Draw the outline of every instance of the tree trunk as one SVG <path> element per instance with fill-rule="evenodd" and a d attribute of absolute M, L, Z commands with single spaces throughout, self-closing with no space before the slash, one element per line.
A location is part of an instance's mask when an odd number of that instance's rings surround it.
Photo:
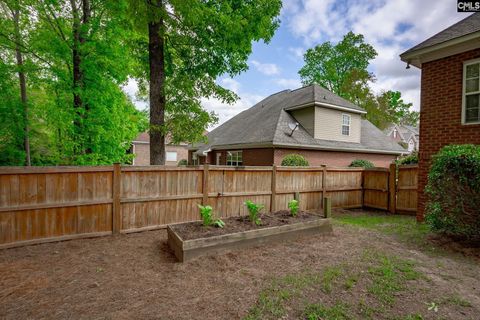
<path fill-rule="evenodd" d="M 149 84 L 150 104 L 150 165 L 165 165 L 165 137 L 164 132 L 166 96 L 165 95 L 165 71 L 164 48 L 164 21 L 161 17 L 158 21 L 148 23 L 149 41 L 149 56 L 150 78 Z M 162 10 L 164 5 L 162 0 L 157 0 L 154 5 Z"/>
<path fill-rule="evenodd" d="M 21 101 L 23 108 L 24 134 L 24 148 L 26 155 L 26 165 L 31 167 L 30 145 L 29 138 L 28 103 L 27 98 L 26 79 L 24 69 L 23 57 L 20 46 L 21 39 L 19 22 L 20 14 L 18 6 L 13 12 L 13 16 L 15 28 L 15 38 L 16 46 L 15 48 L 19 80 Z"/>
<path fill-rule="evenodd" d="M 73 23 L 72 27 L 73 39 L 72 57 L 73 63 L 73 105 L 75 110 L 74 131 L 76 135 L 75 139 L 78 139 L 83 133 L 82 126 L 83 128 L 82 120 L 86 115 L 88 108 L 84 104 L 82 100 L 81 95 L 84 85 L 84 75 L 81 66 L 82 60 L 81 45 L 86 42 L 85 32 L 82 27 L 89 23 L 91 14 L 90 1 L 88 0 L 82 0 L 82 19 L 80 19 L 79 10 L 76 4 L 75 0 L 71 0 L 71 4 L 73 17 Z M 84 148 L 84 136 L 79 138 L 80 145 L 77 150 L 80 154 L 83 154 L 91 152 L 91 148 Z"/>

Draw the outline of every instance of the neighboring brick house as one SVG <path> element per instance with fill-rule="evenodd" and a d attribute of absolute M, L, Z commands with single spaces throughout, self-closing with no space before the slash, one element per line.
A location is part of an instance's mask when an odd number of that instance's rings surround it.
<path fill-rule="evenodd" d="M 280 165 L 285 155 L 293 153 L 302 154 L 314 167 L 323 164 L 333 166 L 348 166 L 354 159 L 366 159 L 381 167 L 386 167 L 401 154 L 406 153 L 405 149 L 384 135 L 381 131 L 368 121 L 362 118 L 366 113 L 363 109 L 317 85 L 312 85 L 294 90 L 285 90 L 272 95 L 234 117 L 209 133 L 207 143 L 191 146 L 189 153 L 189 164 L 209 163 L 215 165 L 250 166 Z"/>
<path fill-rule="evenodd" d="M 417 215 L 417 220 L 423 220 L 426 201 L 426 196 L 424 192 L 432 156 L 440 150 L 443 146 L 451 144 L 480 144 L 480 17 L 480 13 L 475 13 L 430 38 L 400 55 L 401 60 L 422 70 L 421 81 L 420 143 L 419 156 L 419 179 L 418 183 L 419 197 Z"/>
<path fill-rule="evenodd" d="M 148 132 L 143 132 L 138 135 L 132 143 L 132 147 L 131 151 L 135 156 L 132 165 L 137 165 L 141 166 L 150 165 L 150 138 Z M 166 153 L 166 165 L 177 165 L 180 160 L 188 158 L 188 145 L 184 143 L 178 145 L 170 144 L 168 137 L 166 140 L 166 145 L 165 149 Z"/>
<path fill-rule="evenodd" d="M 410 154 L 411 153 L 419 150 L 419 131 L 418 127 L 411 126 L 407 125 L 399 125 L 395 124 L 388 127 L 384 132 L 390 138 L 400 144 L 404 144 Z"/>

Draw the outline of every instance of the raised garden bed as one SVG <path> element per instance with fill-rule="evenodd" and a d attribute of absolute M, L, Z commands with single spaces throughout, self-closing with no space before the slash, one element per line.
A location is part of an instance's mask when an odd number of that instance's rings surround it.
<path fill-rule="evenodd" d="M 296 217 L 292 217 L 288 211 L 280 211 L 275 213 L 262 215 L 262 224 L 258 226 L 251 223 L 247 217 L 233 217 L 223 220 L 227 225 L 223 228 L 216 228 L 212 226 L 207 227 L 203 226 L 201 222 L 193 222 L 171 225 L 167 226 L 168 240 L 169 247 L 174 251 L 175 255 L 180 262 L 184 262 L 199 256 L 208 254 L 221 252 L 226 250 L 246 247 L 272 241 L 278 241 L 292 239 L 302 235 L 308 235 L 321 233 L 326 234 L 331 233 L 332 229 L 330 219 L 326 219 L 318 214 L 300 211 Z"/>

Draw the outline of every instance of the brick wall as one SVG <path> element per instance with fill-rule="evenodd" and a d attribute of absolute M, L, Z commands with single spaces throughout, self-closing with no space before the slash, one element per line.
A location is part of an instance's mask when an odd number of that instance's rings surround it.
<path fill-rule="evenodd" d="M 311 166 L 318 166 L 324 164 L 330 166 L 337 166 L 344 167 L 350 165 L 351 162 L 356 159 L 362 159 L 371 161 L 376 167 L 389 167 L 390 163 L 396 159 L 396 155 L 390 155 L 366 153 L 339 152 L 333 151 L 300 150 L 291 149 L 275 149 L 274 157 L 276 165 L 280 165 L 283 158 L 288 154 L 294 153 L 299 154 L 305 157 Z"/>
<path fill-rule="evenodd" d="M 136 156 L 134 160 L 134 165 L 144 166 L 146 165 L 150 165 L 150 147 L 149 143 L 134 143 L 134 152 Z M 188 153 L 187 146 L 177 145 L 166 145 L 166 152 L 177 152 L 177 161 L 166 161 L 166 165 L 170 165 L 174 166 L 177 165 L 180 160 L 188 158 Z"/>
<path fill-rule="evenodd" d="M 419 158 L 419 176 L 418 187 L 419 193 L 417 216 L 417 220 L 423 220 L 425 205 L 427 199 L 423 191 L 427 181 L 427 177 L 432 155 L 438 152 L 441 147 L 450 144 L 464 144 L 469 143 L 480 144 L 480 125 L 461 125 L 462 104 L 463 62 L 480 57 L 480 48 L 464 53 L 422 64 L 421 89 L 420 143 Z"/>

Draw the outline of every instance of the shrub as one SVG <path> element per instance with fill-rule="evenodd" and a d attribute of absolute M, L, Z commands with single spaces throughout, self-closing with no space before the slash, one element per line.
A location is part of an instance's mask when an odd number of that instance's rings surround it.
<path fill-rule="evenodd" d="M 299 201 L 294 199 L 293 199 L 288 202 L 288 207 L 290 210 L 291 215 L 295 217 L 297 215 L 299 208 Z"/>
<path fill-rule="evenodd" d="M 370 168 L 374 168 L 375 166 L 373 163 L 367 160 L 359 159 L 355 159 L 357 160 L 353 160 L 349 166 L 350 167 L 359 167 Z"/>
<path fill-rule="evenodd" d="M 301 155 L 297 154 L 289 154 L 284 157 L 281 163 L 282 166 L 309 166 L 309 164 L 307 160 Z"/>
<path fill-rule="evenodd" d="M 402 157 L 400 158 L 396 161 L 398 165 L 419 164 L 418 163 L 418 153 L 416 152 L 414 152 L 410 154 Z"/>
<path fill-rule="evenodd" d="M 188 160 L 184 159 L 182 159 L 178 162 L 178 166 L 184 166 L 188 165 Z"/>
<path fill-rule="evenodd" d="M 200 215 L 204 226 L 208 226 L 213 225 L 217 227 L 223 228 L 226 224 L 220 219 L 213 219 L 213 209 L 212 207 L 207 205 L 207 206 L 198 205 L 198 206 L 200 210 Z"/>
<path fill-rule="evenodd" d="M 450 145 L 441 149 L 439 153 L 434 156 L 428 177 L 428 182 L 425 190 L 429 198 L 426 208 L 426 221 L 430 226 L 432 230 L 463 238 L 469 240 L 480 240 L 480 146 L 476 145 Z"/>
<path fill-rule="evenodd" d="M 248 200 L 243 204 L 245 204 L 249 212 L 249 218 L 251 222 L 257 225 L 259 225 L 261 224 L 261 220 L 259 216 L 260 210 L 264 208 L 264 205 L 259 204 L 255 204 L 255 203 L 249 200 Z"/>

